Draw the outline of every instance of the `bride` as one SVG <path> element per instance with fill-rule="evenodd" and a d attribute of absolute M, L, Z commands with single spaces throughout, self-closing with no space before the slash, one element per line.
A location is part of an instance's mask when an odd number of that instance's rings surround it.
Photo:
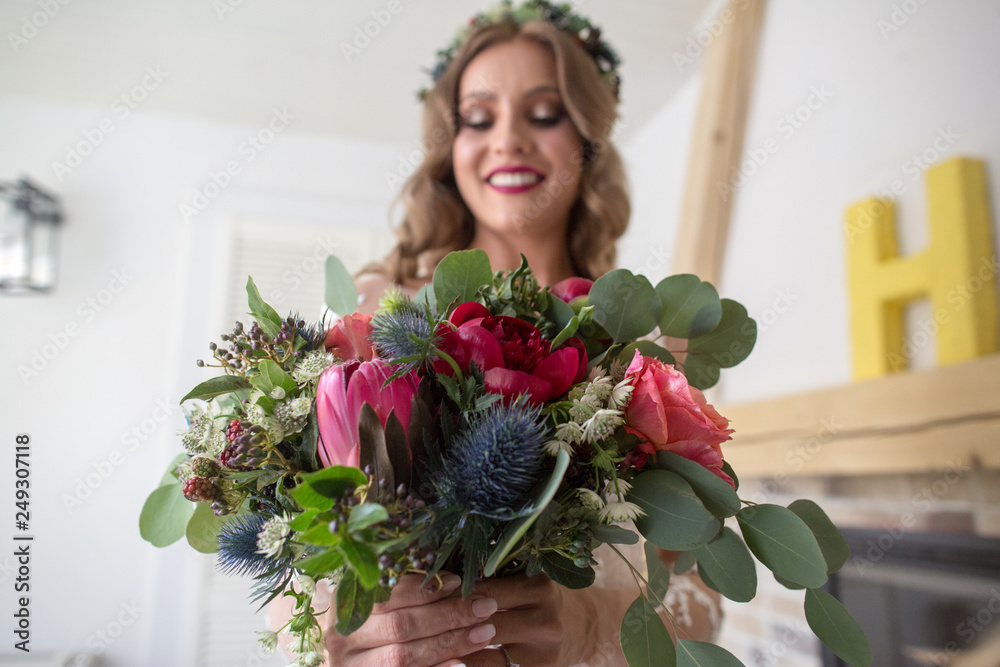
<path fill-rule="evenodd" d="M 513 10 L 507 4 L 473 19 L 453 45 L 441 53 L 432 89 L 423 92 L 426 158 L 401 192 L 405 213 L 395 248 L 383 263 L 367 268 L 357 280 L 363 312 L 373 312 L 383 291 L 394 284 L 410 295 L 429 280 L 436 263 L 449 251 L 473 248 L 485 250 L 495 271 L 517 268 L 523 252 L 540 283 L 551 285 L 573 276 L 595 279 L 614 267 L 616 241 L 626 229 L 630 208 L 622 161 L 608 139 L 617 116 L 618 88 L 617 58 L 586 19 L 537 0 Z M 543 576 L 515 576 L 481 582 L 469 598 L 460 597 L 458 576 L 447 576 L 441 589 L 432 593 L 420 589 L 421 576 L 406 576 L 359 630 L 345 638 L 336 634 L 331 617 L 325 639 L 329 666 L 399 667 L 625 665 L 618 632 L 625 611 L 639 593 L 626 565 L 612 552 L 600 550 L 597 585 L 581 590 L 565 589 Z M 719 622 L 719 597 L 691 572 L 673 577 L 662 614 L 672 635 L 709 641 Z M 281 601 L 272 604 L 270 615 L 276 628 L 291 612 Z M 671 566 L 677 554 L 659 550 L 660 560 Z M 641 547 L 629 557 L 643 570 Z M 320 610 L 326 602 L 318 594 L 315 603 Z"/>

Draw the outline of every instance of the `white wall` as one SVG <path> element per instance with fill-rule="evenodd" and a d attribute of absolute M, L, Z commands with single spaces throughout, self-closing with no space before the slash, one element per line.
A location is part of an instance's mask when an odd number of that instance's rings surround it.
<path fill-rule="evenodd" d="M 135 113 L 121 120 L 109 109 L 70 108 L 5 97 L 0 102 L 0 179 L 10 180 L 24 173 L 63 199 L 66 218 L 57 291 L 48 296 L 0 297 L 0 370 L 0 421 L 5 452 L 11 453 L 15 433 L 29 433 L 32 439 L 32 531 L 35 535 L 31 597 L 33 652 L 58 652 L 102 646 L 97 631 L 116 632 L 123 605 L 138 605 L 137 618 L 108 646 L 101 664 L 116 666 L 193 665 L 195 586 L 203 558 L 182 542 L 161 551 L 149 546 L 138 534 L 138 511 L 180 445 L 175 434 L 184 424 L 176 399 L 207 375 L 193 364 L 221 332 L 210 318 L 220 277 L 219 231 L 224 220 L 244 218 L 327 224 L 330 228 L 386 225 L 391 194 L 384 177 L 414 146 L 376 145 L 296 133 L 293 120 L 251 161 L 237 149 L 249 133 L 257 133 L 271 117 L 265 109 L 258 127 L 227 126 L 180 117 Z M 184 223 L 178 208 L 231 158 L 239 161 L 243 169 L 205 210 Z M 77 169 L 58 180 L 50 165 L 107 117 L 117 124 Z M 14 607 L 9 570 L 13 558 L 0 555 L 0 615 L 10 620 Z M 94 487 L 78 506 L 65 503 L 89 477 Z M 13 479 L 13 457 L 4 456 L 0 468 L 4 481 Z M 6 527 L 14 522 L 12 502 L 6 502 L 1 513 Z M 37 350 L 38 373 L 21 378 Z M 0 664 L 12 654 L 11 641 L 0 646 Z M 76 334 L 53 343 L 73 323 Z M 125 285 L 113 281 L 117 272 L 125 276 Z M 158 407 L 160 401 L 173 410 L 168 414 Z M 142 441 L 127 434 L 137 428 Z"/>
<path fill-rule="evenodd" d="M 730 238 L 719 291 L 743 303 L 761 325 L 756 350 L 744 364 L 723 374 L 716 401 L 737 403 L 851 382 L 845 237 L 842 231 L 844 209 L 858 200 L 887 191 L 897 179 L 904 191 L 896 200 L 902 253 L 918 251 L 928 240 L 922 172 L 911 159 L 926 152 L 933 159 L 935 139 L 951 133 L 951 139 L 939 141 L 940 160 L 962 155 L 986 160 L 992 198 L 1000 191 L 1000 126 L 995 119 L 1000 100 L 997 73 L 1000 69 L 1000 5 L 992 1 L 858 0 L 830 3 L 771 0 L 767 7 L 744 153 L 747 160 L 772 138 L 778 147 L 758 166 L 745 162 L 747 175 L 736 190 Z M 624 147 L 632 180 L 647 185 L 661 183 L 659 191 L 649 186 L 636 199 L 636 215 L 622 251 L 623 266 L 638 270 L 648 249 L 674 240 L 687 147 L 697 103 L 696 84 L 688 85 L 635 140 Z M 785 116 L 798 112 L 806 120 L 790 122 Z M 1000 223 L 994 203 L 994 228 L 1000 236 Z"/>

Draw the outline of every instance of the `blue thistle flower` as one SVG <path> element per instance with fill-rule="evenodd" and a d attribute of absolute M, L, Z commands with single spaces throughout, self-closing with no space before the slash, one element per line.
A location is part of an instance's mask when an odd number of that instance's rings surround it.
<path fill-rule="evenodd" d="M 489 516 L 509 515 L 518 511 L 528 492 L 538 480 L 540 459 L 545 451 L 546 429 L 540 417 L 540 406 L 531 406 L 521 397 L 507 406 L 496 402 L 489 408 L 472 416 L 464 428 L 455 435 L 444 457 L 437 483 L 439 492 L 446 503 L 462 507 L 473 513 Z"/>
<path fill-rule="evenodd" d="M 267 519 L 260 515 L 250 514 L 238 516 L 224 525 L 217 538 L 219 546 L 217 564 L 221 571 L 230 575 L 240 575 L 259 576 L 274 568 L 279 562 L 256 552 L 258 536 Z"/>
<path fill-rule="evenodd" d="M 388 360 L 399 360 L 411 367 L 416 367 L 431 355 L 434 337 L 432 325 L 428 314 L 409 300 L 401 301 L 393 308 L 380 311 L 371 318 L 372 331 L 370 338 L 379 356 Z"/>

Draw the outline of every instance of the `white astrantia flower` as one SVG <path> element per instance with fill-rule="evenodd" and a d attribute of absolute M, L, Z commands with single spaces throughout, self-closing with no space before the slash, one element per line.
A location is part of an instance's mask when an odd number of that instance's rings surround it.
<path fill-rule="evenodd" d="M 299 574 L 296 578 L 302 592 L 310 595 L 314 595 L 316 591 L 316 583 L 314 579 L 304 574 Z"/>
<path fill-rule="evenodd" d="M 622 412 L 615 410 L 603 409 L 599 409 L 594 415 L 583 424 L 583 434 L 586 441 L 594 444 L 611 437 L 614 433 L 616 428 L 623 423 Z"/>
<path fill-rule="evenodd" d="M 291 414 L 297 417 L 306 416 L 309 414 L 312 406 L 310 399 L 304 396 L 296 398 L 289 402 L 289 407 Z"/>
<path fill-rule="evenodd" d="M 592 490 L 584 488 L 576 489 L 583 506 L 595 510 L 602 510 L 606 504 L 599 494 Z"/>
<path fill-rule="evenodd" d="M 567 453 L 572 455 L 573 449 L 569 443 L 558 439 L 552 439 L 547 441 L 544 445 L 547 453 L 552 456 L 556 456 L 561 451 L 566 451 Z"/>
<path fill-rule="evenodd" d="M 605 493 L 611 503 L 611 497 L 614 495 L 616 500 L 622 500 L 626 494 L 630 491 L 632 487 L 630 483 L 620 478 L 614 478 L 616 479 L 609 480 L 605 489 Z"/>
<path fill-rule="evenodd" d="M 260 642 L 268 652 L 272 652 L 276 649 L 279 636 L 277 632 L 269 631 L 259 631 L 257 632 Z"/>
<path fill-rule="evenodd" d="M 335 360 L 333 355 L 321 350 L 313 350 L 308 352 L 297 362 L 295 367 L 291 373 L 292 378 L 299 384 L 302 385 L 316 379 L 326 370 L 334 364 Z"/>
<path fill-rule="evenodd" d="M 282 517 L 274 516 L 265 523 L 258 534 L 256 552 L 269 558 L 276 559 L 281 553 L 284 548 L 287 536 L 292 531 L 288 525 L 290 518 L 286 512 Z"/>
<path fill-rule="evenodd" d="M 628 381 L 623 380 L 616 385 L 611 393 L 608 406 L 613 409 L 623 410 L 629 404 L 634 388 L 634 386 Z"/>
<path fill-rule="evenodd" d="M 272 399 L 279 400 L 283 400 L 286 396 L 286 392 L 283 387 L 277 386 L 272 389 L 269 395 Z"/>
<path fill-rule="evenodd" d="M 555 438 L 566 443 L 576 443 L 582 441 L 583 437 L 583 429 L 580 424 L 572 421 L 557 425 L 556 429 Z"/>
<path fill-rule="evenodd" d="M 636 519 L 646 514 L 640 507 L 633 503 L 625 501 L 610 502 L 600 511 L 600 520 L 606 523 L 617 523 Z"/>
<path fill-rule="evenodd" d="M 612 388 L 610 378 L 604 376 L 591 382 L 587 387 L 585 391 L 585 395 L 593 397 L 604 404 L 612 394 Z"/>
<path fill-rule="evenodd" d="M 611 362 L 610 374 L 611 378 L 617 383 L 619 383 L 623 380 L 629 364 L 627 364 L 618 358 L 616 358 Z"/>
<path fill-rule="evenodd" d="M 586 421 L 593 416 L 595 412 L 603 407 L 600 401 L 594 396 L 586 394 L 579 399 L 569 411 L 570 416 L 573 420 L 582 425 Z"/>

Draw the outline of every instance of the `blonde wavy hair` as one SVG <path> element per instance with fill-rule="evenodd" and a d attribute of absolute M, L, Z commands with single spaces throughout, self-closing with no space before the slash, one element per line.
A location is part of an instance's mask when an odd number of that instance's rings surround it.
<path fill-rule="evenodd" d="M 581 148 L 582 176 L 579 195 L 571 209 L 567 235 L 567 251 L 577 276 L 595 279 L 615 267 L 615 242 L 625 232 L 630 214 L 629 194 L 622 161 L 610 138 L 617 115 L 617 101 L 588 54 L 566 34 L 548 22 L 537 21 L 520 24 L 504 21 L 479 27 L 470 34 L 440 79 L 424 100 L 423 131 L 426 154 L 422 163 L 402 188 L 393 206 L 402 206 L 405 214 L 396 232 L 397 244 L 383 262 L 370 265 L 360 273 L 378 272 L 396 284 L 430 275 L 441 258 L 449 252 L 469 247 L 476 223 L 456 184 L 452 160 L 452 146 L 458 130 L 457 101 L 461 75 L 471 59 L 490 46 L 519 38 L 529 39 L 548 47 L 554 55 L 559 93 L 570 117 L 583 140 Z"/>

